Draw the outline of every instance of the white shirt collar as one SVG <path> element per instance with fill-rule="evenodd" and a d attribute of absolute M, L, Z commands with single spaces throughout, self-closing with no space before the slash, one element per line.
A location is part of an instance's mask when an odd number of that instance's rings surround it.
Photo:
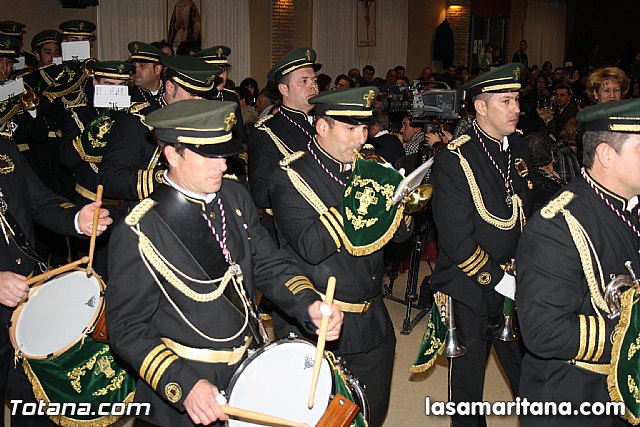
<path fill-rule="evenodd" d="M 627 205 L 627 209 L 630 213 L 639 203 L 638 196 L 634 196 L 628 201 Z"/>
<path fill-rule="evenodd" d="M 509 148 L 509 144 L 508 137 L 504 135 L 502 144 L 503 150 L 504 151 L 505 151 Z"/>
<path fill-rule="evenodd" d="M 381 131 L 377 133 L 374 137 L 374 138 L 384 135 L 389 134 L 388 130 L 381 130 Z"/>
<path fill-rule="evenodd" d="M 201 200 L 208 204 L 212 202 L 216 198 L 216 193 L 212 193 L 205 196 L 189 191 L 181 187 L 170 179 L 168 176 L 168 171 L 164 171 L 164 178 L 168 184 L 180 192 L 189 197 L 197 200 Z"/>

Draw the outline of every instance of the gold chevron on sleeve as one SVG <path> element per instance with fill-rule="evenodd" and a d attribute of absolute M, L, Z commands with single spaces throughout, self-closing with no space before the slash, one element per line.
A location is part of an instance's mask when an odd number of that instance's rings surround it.
<path fill-rule="evenodd" d="M 480 247 L 481 246 L 477 246 L 476 250 L 474 252 L 467 260 L 460 264 L 458 264 L 459 269 L 463 269 L 478 259 L 483 251 Z"/>
<path fill-rule="evenodd" d="M 150 384 L 155 391 L 159 382 L 162 376 L 166 370 L 174 361 L 178 359 L 177 355 L 174 354 L 164 359 L 158 367 L 155 373 L 151 379 Z"/>
<path fill-rule="evenodd" d="M 341 214 L 339 213 L 335 207 L 331 207 L 330 209 L 329 207 L 329 212 L 335 217 L 340 225 L 340 227 L 341 229 L 344 225 L 343 218 Z"/>
<path fill-rule="evenodd" d="M 606 340 L 606 327 L 605 322 L 603 317 L 599 316 L 597 317 L 598 325 L 597 331 L 598 333 L 598 343 L 597 348 L 592 360 L 595 362 L 599 361 L 604 352 L 604 348 Z"/>
<path fill-rule="evenodd" d="M 580 337 L 580 343 L 578 352 L 576 356 L 576 360 L 581 360 L 584 358 L 586 350 L 588 332 L 586 316 L 582 314 L 578 315 L 579 319 Z"/>
<path fill-rule="evenodd" d="M 154 359 L 159 355 L 159 353 L 168 348 L 164 344 L 160 344 L 152 349 L 145 358 L 142 363 L 139 371 L 140 377 L 144 378 L 146 377 L 149 366 Z"/>
<path fill-rule="evenodd" d="M 588 330 L 588 341 L 587 350 L 583 360 L 591 360 L 594 354 L 596 344 L 597 332 L 598 334 L 596 320 L 594 316 L 586 316 L 589 323 Z"/>
<path fill-rule="evenodd" d="M 294 295 L 305 289 L 314 289 L 309 279 L 305 276 L 295 276 L 285 283 L 285 285 Z"/>
<path fill-rule="evenodd" d="M 146 197 L 143 195 L 142 184 L 142 179 L 143 181 L 142 174 L 143 170 L 138 170 L 137 173 L 138 177 L 137 182 L 137 191 L 139 200 L 142 200 Z"/>
<path fill-rule="evenodd" d="M 146 374 L 143 378 L 147 383 L 151 385 L 154 378 L 155 378 L 158 367 L 167 359 L 174 355 L 172 351 L 165 347 L 154 359 L 149 365 Z"/>

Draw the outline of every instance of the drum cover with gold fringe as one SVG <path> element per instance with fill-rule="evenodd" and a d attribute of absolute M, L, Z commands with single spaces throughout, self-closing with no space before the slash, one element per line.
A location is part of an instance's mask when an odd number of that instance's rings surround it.
<path fill-rule="evenodd" d="M 374 161 L 358 158 L 354 163 L 352 173 L 347 183 L 343 198 L 343 215 L 344 230 L 347 240 L 345 247 L 352 255 L 361 256 L 370 254 L 380 249 L 392 238 L 400 223 L 403 216 L 404 209 L 401 203 L 392 205 L 392 197 L 398 185 L 404 178 L 399 172 L 391 167 L 386 167 Z"/>
<path fill-rule="evenodd" d="M 611 368 L 607 380 L 610 397 L 615 402 L 624 402 L 626 409 L 624 418 L 633 425 L 640 425 L 640 306 L 638 302 L 640 298 L 638 286 L 634 286 L 624 292 L 621 299 L 621 307 L 620 318 L 613 335 L 613 345 L 611 357 Z"/>
<path fill-rule="evenodd" d="M 31 383 L 36 399 L 51 403 L 59 403 L 60 407 L 66 402 L 91 403 L 91 410 L 96 414 L 82 415 L 71 415 L 68 410 L 65 416 L 48 416 L 52 421 L 61 426 L 68 427 L 90 426 L 95 427 L 108 426 L 116 421 L 121 417 L 111 415 L 101 416 L 97 415 L 101 403 L 128 403 L 133 401 L 136 379 L 125 370 L 114 357 L 107 344 L 97 342 L 87 336 L 83 342 L 79 342 L 61 355 L 50 360 L 32 360 L 24 359 L 22 363 L 25 371 Z"/>

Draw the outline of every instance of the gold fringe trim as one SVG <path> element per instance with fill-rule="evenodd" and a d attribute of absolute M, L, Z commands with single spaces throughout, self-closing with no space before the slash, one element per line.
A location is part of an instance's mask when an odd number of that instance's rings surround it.
<path fill-rule="evenodd" d="M 630 324 L 631 315 L 633 306 L 637 301 L 634 300 L 638 291 L 637 287 L 635 286 L 623 293 L 621 300 L 621 308 L 620 319 L 613 332 L 613 344 L 611 354 L 610 371 L 607 377 L 607 385 L 610 398 L 614 402 L 625 402 L 618 387 L 618 376 L 617 378 L 618 363 L 623 341 Z M 624 419 L 633 425 L 640 425 L 640 418 L 631 413 L 627 408 L 624 415 Z"/>
<path fill-rule="evenodd" d="M 82 145 L 81 134 L 73 140 L 72 144 L 75 149 L 78 153 L 82 160 L 88 163 L 96 164 L 101 162 L 103 156 L 91 156 L 86 154 Z"/>
<path fill-rule="evenodd" d="M 403 218 L 404 212 L 404 206 L 400 203 L 399 206 L 394 217 L 394 219 L 388 230 L 379 238 L 375 241 L 367 245 L 361 246 L 353 246 L 353 245 L 345 234 L 344 243 L 345 247 L 350 254 L 356 256 L 365 256 L 377 251 L 384 247 L 394 236 Z"/>
<path fill-rule="evenodd" d="M 522 201 L 517 194 L 513 195 L 512 200 L 512 214 L 510 218 L 506 219 L 499 218 L 489 212 L 484 203 L 481 192 L 478 186 L 471 168 L 468 162 L 464 157 L 459 149 L 451 151 L 459 157 L 460 164 L 467 179 L 475 207 L 482 219 L 489 224 L 501 230 L 510 230 L 515 226 L 519 216 L 520 220 L 521 229 L 523 228 L 526 220 L 522 206 Z"/>
<path fill-rule="evenodd" d="M 49 419 L 56 424 L 63 427 L 106 427 L 118 421 L 123 415 L 107 415 L 95 419 L 85 420 L 80 420 L 64 416 L 48 416 Z M 50 403 L 49 398 L 36 375 L 31 368 L 26 358 L 23 362 L 23 368 L 31 384 L 36 400 L 41 400 L 48 404 Z M 123 403 L 127 404 L 133 402 L 135 394 L 135 390 L 128 394 Z"/>
<path fill-rule="evenodd" d="M 437 356 L 436 356 L 428 362 L 424 364 L 418 365 L 411 365 L 409 368 L 409 372 L 413 374 L 416 374 L 425 372 L 432 368 L 437 360 Z M 437 354 L 441 354 L 441 349 Z"/>
<path fill-rule="evenodd" d="M 57 98 L 64 96 L 74 91 L 80 87 L 84 83 L 86 76 L 82 73 L 81 77 L 70 87 L 62 91 L 58 92 L 54 92 L 47 90 L 43 91 L 43 95 L 52 101 Z M 50 87 L 46 89 L 48 89 L 52 86 L 48 86 Z"/>

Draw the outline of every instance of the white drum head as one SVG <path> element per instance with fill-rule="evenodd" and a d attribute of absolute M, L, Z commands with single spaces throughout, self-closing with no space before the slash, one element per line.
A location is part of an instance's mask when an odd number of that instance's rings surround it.
<path fill-rule="evenodd" d="M 101 284 L 95 276 L 88 277 L 84 271 L 75 271 L 70 273 L 56 277 L 45 283 L 32 293 L 22 308 L 15 327 L 14 343 L 25 357 L 42 358 L 52 355 L 56 355 L 79 340 L 84 333 L 86 328 L 96 319 L 101 306 Z"/>
<path fill-rule="evenodd" d="M 271 344 L 258 351 L 253 357 L 245 361 L 234 375 L 229 386 L 228 399 L 230 406 L 260 412 L 298 422 L 303 422 L 314 427 L 327 409 L 333 386 L 333 373 L 327 360 L 323 358 L 315 396 L 315 403 L 313 409 L 309 410 L 307 404 L 310 393 L 316 347 L 308 341 L 284 339 Z M 261 426 L 256 424 L 230 419 L 228 425 L 232 427 Z"/>

